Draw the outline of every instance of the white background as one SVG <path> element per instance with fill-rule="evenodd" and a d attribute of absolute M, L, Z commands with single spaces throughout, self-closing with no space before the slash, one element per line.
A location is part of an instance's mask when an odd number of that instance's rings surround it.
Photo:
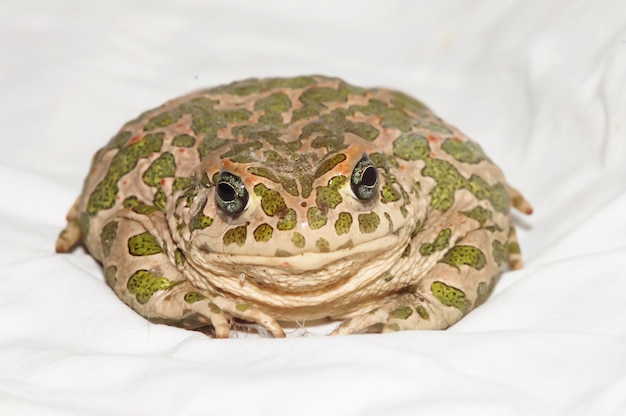
<path fill-rule="evenodd" d="M 401 1 L 157 1 L 5 0 L 0 3 L 0 379 L 0 415 L 40 414 L 81 415 L 135 414 L 274 415 L 573 414 L 626 415 L 626 4 L 622 0 L 556 1 L 489 0 Z M 198 333 L 148 323 L 122 304 L 105 285 L 100 267 L 81 249 L 68 256 L 52 253 L 67 210 L 80 190 L 92 155 L 124 122 L 170 98 L 195 89 L 249 77 L 313 74 L 337 75 L 356 85 L 394 87 L 419 98 L 480 143 L 536 208 L 532 217 L 516 216 L 526 269 L 505 274 L 491 299 L 448 331 L 338 337 L 297 336 L 282 340 L 243 336 L 229 340 L 212 340 Z"/>

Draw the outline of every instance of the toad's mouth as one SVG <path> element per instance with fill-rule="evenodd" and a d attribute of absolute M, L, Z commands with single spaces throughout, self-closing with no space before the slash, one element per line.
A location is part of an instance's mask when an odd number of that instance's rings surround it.
<path fill-rule="evenodd" d="M 377 252 L 387 250 L 400 244 L 401 234 L 398 229 L 396 232 L 343 248 L 330 251 L 313 251 L 290 255 L 279 255 L 271 256 L 265 255 L 222 253 L 197 247 L 189 253 L 194 264 L 219 263 L 232 267 L 243 266 L 252 268 L 265 267 L 285 269 L 296 274 L 310 272 L 326 267 L 330 264 L 342 259 L 362 255 L 370 255 Z"/>
<path fill-rule="evenodd" d="M 332 292 L 347 292 L 354 291 L 382 275 L 396 262 L 404 249 L 406 236 L 396 232 L 351 247 L 330 252 L 308 252 L 287 257 L 256 256 L 208 252 L 197 248 L 187 253 L 187 259 L 194 268 L 190 280 L 203 282 L 222 291 L 247 299 L 262 299 L 266 302 L 273 297 L 277 303 L 285 303 L 290 297 L 301 299 L 305 296 L 312 303 L 333 297 Z"/>

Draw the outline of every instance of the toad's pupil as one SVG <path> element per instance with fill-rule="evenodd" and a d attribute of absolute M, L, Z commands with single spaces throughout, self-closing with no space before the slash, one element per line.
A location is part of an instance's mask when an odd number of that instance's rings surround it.
<path fill-rule="evenodd" d="M 218 194 L 221 199 L 225 202 L 229 202 L 234 200 L 236 196 L 236 192 L 234 188 L 229 184 L 225 183 L 220 183 L 217 188 Z"/>

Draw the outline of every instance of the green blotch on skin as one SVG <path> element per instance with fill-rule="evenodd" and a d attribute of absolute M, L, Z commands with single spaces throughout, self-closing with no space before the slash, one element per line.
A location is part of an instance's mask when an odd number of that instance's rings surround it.
<path fill-rule="evenodd" d="M 156 211 L 158 211 L 158 208 L 154 206 L 141 203 L 137 205 L 132 207 L 132 210 L 136 213 L 143 215 L 149 215 Z"/>
<path fill-rule="evenodd" d="M 426 138 L 420 134 L 414 133 L 404 134 L 398 137 L 393 143 L 393 151 L 394 155 L 402 159 L 410 161 L 417 160 L 424 160 L 428 158 L 430 153 L 430 149 Z"/>
<path fill-rule="evenodd" d="M 409 242 L 405 248 L 402 254 L 401 253 L 401 258 L 406 258 L 410 256 L 411 250 L 411 245 Z"/>
<path fill-rule="evenodd" d="M 393 92 L 391 102 L 393 106 L 399 108 L 403 110 L 412 112 L 417 115 L 423 115 L 429 111 L 427 107 L 421 102 L 416 99 L 405 94 L 400 92 Z"/>
<path fill-rule="evenodd" d="M 185 257 L 183 253 L 180 249 L 176 249 L 174 252 L 175 262 L 175 264 L 179 267 L 183 265 L 185 261 Z"/>
<path fill-rule="evenodd" d="M 391 316 L 392 318 L 405 320 L 409 318 L 413 313 L 413 309 L 411 307 L 407 306 L 403 306 L 398 308 L 391 312 Z"/>
<path fill-rule="evenodd" d="M 501 266 L 508 257 L 508 249 L 507 245 L 500 242 L 496 240 L 492 240 L 492 250 L 493 257 L 497 265 Z"/>
<path fill-rule="evenodd" d="M 355 134 L 363 139 L 371 142 L 375 140 L 379 135 L 379 131 L 375 127 L 368 123 L 360 122 L 357 123 L 352 121 L 350 125 L 347 129 L 348 132 Z"/>
<path fill-rule="evenodd" d="M 316 207 L 310 207 L 307 212 L 307 220 L 311 229 L 318 229 L 323 227 L 327 222 L 328 218 L 323 212 L 323 211 Z"/>
<path fill-rule="evenodd" d="M 493 215 L 491 211 L 480 206 L 476 206 L 476 207 L 469 211 L 463 211 L 460 213 L 467 217 L 475 220 L 479 222 L 482 229 L 484 227 L 487 221 L 492 219 L 492 215 Z"/>
<path fill-rule="evenodd" d="M 434 119 L 436 120 L 420 120 L 415 123 L 416 127 L 427 130 L 431 132 L 438 133 L 442 135 L 450 135 L 454 134 L 450 128 L 444 121 L 439 118 Z"/>
<path fill-rule="evenodd" d="M 430 319 L 429 314 L 425 307 L 421 305 L 416 307 L 416 312 L 418 313 L 419 317 L 425 320 L 429 320 Z"/>
<path fill-rule="evenodd" d="M 100 236 L 101 241 L 102 245 L 104 258 L 109 257 L 112 245 L 117 236 L 118 225 L 118 221 L 112 221 L 105 225 L 102 230 Z"/>
<path fill-rule="evenodd" d="M 209 302 L 208 306 L 211 313 L 216 314 L 221 314 L 222 310 L 216 304 L 212 302 Z"/>
<path fill-rule="evenodd" d="M 210 226 L 213 222 L 213 218 L 204 215 L 201 209 L 197 214 L 193 216 L 189 223 L 189 230 L 192 231 L 200 229 L 204 229 Z"/>
<path fill-rule="evenodd" d="M 215 150 L 231 142 L 232 141 L 217 138 L 216 136 L 210 136 L 204 138 L 200 143 L 197 148 L 199 155 L 200 159 L 202 160 L 209 154 Z"/>
<path fill-rule="evenodd" d="M 235 244 L 242 246 L 245 244 L 247 236 L 247 227 L 250 223 L 246 223 L 245 225 L 240 226 L 230 229 L 224 233 L 223 240 L 224 245 Z"/>
<path fill-rule="evenodd" d="M 288 111 L 292 105 L 288 95 L 282 92 L 277 92 L 256 101 L 254 108 L 256 110 L 265 110 L 266 113 L 282 113 Z"/>
<path fill-rule="evenodd" d="M 371 233 L 375 232 L 380 224 L 380 219 L 379 215 L 374 212 L 364 214 L 359 214 L 358 218 L 359 228 L 362 233 Z"/>
<path fill-rule="evenodd" d="M 470 306 L 470 302 L 463 291 L 452 286 L 448 286 L 444 282 L 436 281 L 431 284 L 431 291 L 433 294 L 443 305 L 456 308 L 460 310 L 464 314 L 468 312 Z"/>
<path fill-rule="evenodd" d="M 386 153 L 380 153 L 376 152 L 369 155 L 370 159 L 375 164 L 377 168 L 383 169 L 385 172 L 389 172 L 392 169 L 398 169 L 399 165 L 396 159 L 393 155 Z"/>
<path fill-rule="evenodd" d="M 132 208 L 134 212 L 138 212 L 133 209 L 135 208 L 144 205 L 147 207 L 152 207 L 145 204 L 138 199 L 138 197 L 133 195 L 127 198 L 123 201 L 123 206 L 126 208 Z"/>
<path fill-rule="evenodd" d="M 488 183 L 484 179 L 477 175 L 472 175 L 468 181 L 466 182 L 465 187 L 474 195 L 479 199 L 487 199 L 490 194 L 490 187 Z"/>
<path fill-rule="evenodd" d="M 411 234 L 410 238 L 413 239 L 423 230 L 423 224 L 421 220 L 418 220 L 415 225 L 411 233 Z"/>
<path fill-rule="evenodd" d="M 491 192 L 489 200 L 496 211 L 503 213 L 508 214 L 510 210 L 510 197 L 506 188 L 502 183 L 498 183 L 491 188 Z"/>
<path fill-rule="evenodd" d="M 157 191 L 154 196 L 153 201 L 154 207 L 161 211 L 165 211 L 166 197 L 165 193 L 161 187 L 159 186 Z"/>
<path fill-rule="evenodd" d="M 259 122 L 270 124 L 282 124 L 282 114 L 288 111 L 291 107 L 292 103 L 288 96 L 282 92 L 278 92 L 269 96 L 256 100 L 254 108 L 256 110 L 263 110 L 266 112 L 259 118 Z"/>
<path fill-rule="evenodd" d="M 281 183 L 279 177 L 272 172 L 272 171 L 267 168 L 263 167 L 259 167 L 255 166 L 256 167 L 250 167 L 246 170 L 250 173 L 254 175 L 266 178 L 273 182 L 277 183 Z"/>
<path fill-rule="evenodd" d="M 251 309 L 251 305 L 242 303 L 238 303 L 236 306 L 236 309 L 241 312 L 243 312 L 247 311 Z"/>
<path fill-rule="evenodd" d="M 292 244 L 298 248 L 303 248 L 305 245 L 305 238 L 301 233 L 295 232 L 294 231 L 292 238 L 291 237 Z"/>
<path fill-rule="evenodd" d="M 353 115 L 356 111 L 366 115 L 373 115 L 381 117 L 381 126 L 384 128 L 395 128 L 403 132 L 408 132 L 415 123 L 414 118 L 401 108 L 390 107 L 387 103 L 376 99 L 370 99 L 367 106 L 352 105 L 349 110 Z"/>
<path fill-rule="evenodd" d="M 401 195 L 399 191 L 397 191 L 394 187 L 389 184 L 385 184 L 381 189 L 381 202 L 385 204 L 391 202 L 395 202 L 401 199 Z"/>
<path fill-rule="evenodd" d="M 508 248 L 508 253 L 511 254 L 521 254 L 521 250 L 519 244 L 516 242 L 510 242 L 507 244 Z"/>
<path fill-rule="evenodd" d="M 483 252 L 476 247 L 465 245 L 458 245 L 451 248 L 440 261 L 441 262 L 449 265 L 458 269 L 461 265 L 466 265 L 478 270 L 482 269 L 486 264 L 486 258 Z"/>
<path fill-rule="evenodd" d="M 316 204 L 320 209 L 329 208 L 333 209 L 343 201 L 342 197 L 338 190 L 348 179 L 344 176 L 335 176 L 328 181 L 328 186 L 317 187 Z"/>
<path fill-rule="evenodd" d="M 322 252 L 328 252 L 330 247 L 329 241 L 322 237 L 320 237 L 316 242 L 316 247 Z"/>
<path fill-rule="evenodd" d="M 277 229 L 283 231 L 290 230 L 296 227 L 297 221 L 297 215 L 295 210 L 291 208 L 288 208 L 283 217 L 277 222 Z"/>
<path fill-rule="evenodd" d="M 479 283 L 477 290 L 477 294 L 475 304 L 476 307 L 484 303 L 487 299 L 491 293 L 495 285 L 496 279 L 491 279 L 489 283 L 483 282 Z"/>
<path fill-rule="evenodd" d="M 461 141 L 460 139 L 452 138 L 447 138 L 440 147 L 458 161 L 470 164 L 476 164 L 484 160 L 489 160 L 479 144 L 472 141 Z"/>
<path fill-rule="evenodd" d="M 383 275 L 383 279 L 386 283 L 387 282 L 391 281 L 396 276 L 389 272 L 387 272 Z"/>
<path fill-rule="evenodd" d="M 280 183 L 286 191 L 290 194 L 298 197 L 299 193 L 295 179 L 286 177 L 280 177 L 276 175 L 270 170 L 264 167 L 251 167 L 246 170 L 252 174 L 262 177 L 266 178 L 276 183 Z"/>
<path fill-rule="evenodd" d="M 373 141 L 378 135 L 378 131 L 374 127 L 364 123 L 356 123 L 348 119 L 349 114 L 344 108 L 336 108 L 329 113 L 321 115 L 302 128 L 302 133 L 299 139 L 305 139 L 312 136 L 311 146 L 315 149 L 326 148 L 328 154 L 334 154 L 346 149 L 348 145 L 344 142 L 348 132 L 356 135 L 367 141 Z M 310 106 L 302 110 L 311 110 Z M 316 114 L 308 114 L 311 116 Z"/>
<path fill-rule="evenodd" d="M 351 214 L 346 212 L 341 212 L 338 216 L 338 218 L 335 223 L 335 228 L 337 235 L 341 235 L 346 234 L 350 231 L 351 226 L 353 222 L 353 218 Z"/>
<path fill-rule="evenodd" d="M 336 109 L 327 114 L 321 115 L 302 128 L 302 133 L 299 139 L 306 139 L 312 136 L 311 147 L 315 149 L 326 148 L 327 154 L 337 154 L 348 147 L 345 142 L 345 136 L 350 128 L 351 122 L 346 119 L 346 111 L 343 109 Z"/>
<path fill-rule="evenodd" d="M 432 243 L 425 243 L 421 245 L 419 251 L 422 256 L 427 256 L 432 254 L 435 252 L 444 250 L 448 247 L 451 235 L 451 229 L 447 228 L 440 231 L 438 235 Z"/>
<path fill-rule="evenodd" d="M 488 200 L 496 211 L 507 214 L 510 208 L 510 198 L 504 184 L 499 183 L 491 187 L 485 180 L 476 175 L 472 175 L 466 183 L 464 187 L 467 189 L 479 199 L 484 200 Z"/>
<path fill-rule="evenodd" d="M 496 224 L 493 225 L 487 226 L 486 225 L 485 230 L 486 230 L 493 233 L 498 231 L 502 231 L 502 228 Z"/>
<path fill-rule="evenodd" d="M 173 146 L 182 147 L 187 147 L 185 148 L 191 147 L 195 144 L 196 140 L 194 137 L 187 134 L 182 134 L 175 136 L 172 140 L 172 144 Z"/>
<path fill-rule="evenodd" d="M 193 185 L 193 182 L 191 178 L 185 177 L 178 177 L 174 179 L 172 186 L 172 190 L 175 191 L 180 191 L 185 190 L 189 188 Z"/>
<path fill-rule="evenodd" d="M 298 100 L 303 104 L 303 107 L 295 110 L 292 117 L 292 123 L 298 120 L 307 118 L 318 115 L 326 106 L 322 103 L 329 102 L 346 102 L 348 98 L 348 90 L 340 88 L 324 87 L 313 87 L 303 91 Z"/>
<path fill-rule="evenodd" d="M 350 95 L 362 96 L 368 91 L 362 88 L 353 86 L 341 80 L 337 88 L 327 87 L 321 87 L 311 88 L 305 91 L 302 95 L 306 95 L 306 97 L 300 101 L 306 102 L 313 101 L 318 103 L 325 102 L 347 102 Z"/>
<path fill-rule="evenodd" d="M 128 250 L 131 255 L 136 256 L 146 256 L 155 254 L 163 252 L 163 251 L 157 240 L 153 235 L 148 232 L 144 232 L 133 236 L 129 238 L 128 243 Z"/>
<path fill-rule="evenodd" d="M 462 188 L 465 184 L 465 179 L 452 164 L 446 161 L 437 159 L 433 159 L 427 158 L 425 166 L 422 171 L 422 175 L 432 177 L 438 183 L 431 193 L 431 206 L 435 209 L 442 211 L 448 210 L 453 204 L 455 199 L 454 195 L 457 190 Z"/>
<path fill-rule="evenodd" d="M 136 295 L 137 301 L 141 304 L 146 304 L 157 291 L 166 290 L 174 286 L 176 283 L 171 281 L 164 277 L 159 277 L 152 273 L 146 270 L 138 270 L 130 277 L 127 283 L 127 287 L 130 293 Z"/>
<path fill-rule="evenodd" d="M 182 117 L 181 111 L 168 111 L 157 114 L 151 118 L 149 122 L 144 126 L 144 130 L 147 131 L 167 127 L 176 122 L 181 115 Z"/>
<path fill-rule="evenodd" d="M 121 178 L 135 168 L 139 160 L 149 157 L 151 153 L 159 152 L 162 148 L 164 133 L 157 133 L 147 135 L 135 143 L 121 149 L 114 156 L 108 171 L 102 181 L 98 183 L 88 200 L 87 211 L 89 215 L 95 215 L 98 211 L 111 208 L 114 204 L 119 190 L 117 183 Z"/>
<path fill-rule="evenodd" d="M 287 207 L 284 200 L 280 194 L 276 191 L 268 188 L 263 184 L 257 184 L 254 188 L 254 192 L 261 197 L 261 206 L 264 212 L 269 216 L 273 216 L 280 213 L 285 213 Z"/>
<path fill-rule="evenodd" d="M 197 292 L 189 292 L 184 295 L 184 301 L 189 304 L 192 304 L 205 299 L 207 297 Z"/>
<path fill-rule="evenodd" d="M 317 178 L 322 176 L 336 167 L 340 163 L 346 160 L 346 155 L 342 153 L 338 153 L 327 159 L 326 159 L 320 163 L 313 176 Z"/>
<path fill-rule="evenodd" d="M 135 207 L 143 203 L 141 202 L 140 202 L 137 196 L 130 196 L 123 201 L 123 205 L 125 208 L 132 207 L 130 208 Z"/>
<path fill-rule="evenodd" d="M 106 266 L 104 273 L 105 277 L 105 281 L 107 285 L 113 288 L 115 285 L 117 281 L 117 267 L 115 266 L 108 266 L 107 268 Z"/>
<path fill-rule="evenodd" d="M 247 143 L 259 142 L 263 141 L 270 145 L 270 147 L 277 151 L 281 151 L 287 154 L 293 154 L 301 146 L 301 142 L 297 139 L 289 141 L 283 136 L 283 127 L 270 125 L 263 123 L 253 123 L 244 125 L 236 126 L 231 128 L 231 132 L 233 136 L 245 139 Z"/>
<path fill-rule="evenodd" d="M 394 322 L 385 326 L 385 328 L 391 331 L 396 332 L 400 331 L 401 329 L 399 325 L 399 324 Z M 376 327 L 378 325 L 382 325 L 380 324 L 376 324 L 372 327 Z M 377 332 L 382 332 L 382 330 L 378 329 Z"/>
<path fill-rule="evenodd" d="M 265 223 L 260 225 L 254 230 L 253 235 L 256 241 L 259 242 L 266 242 L 270 240 L 271 240 L 273 233 L 273 228 L 268 224 Z"/>

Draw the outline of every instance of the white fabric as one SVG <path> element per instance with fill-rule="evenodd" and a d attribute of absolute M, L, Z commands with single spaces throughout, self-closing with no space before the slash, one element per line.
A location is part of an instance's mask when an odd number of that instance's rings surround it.
<path fill-rule="evenodd" d="M 0 415 L 104 415 L 121 414 L 190 415 L 264 414 L 268 415 L 567 414 L 626 415 L 626 47 L 626 3 L 622 0 L 541 1 L 506 0 L 384 1 L 163 1 L 3 0 L 0 11 Z M 52 253 L 67 210 L 79 192 L 93 152 L 103 145 L 124 122 L 174 96 L 198 88 L 250 77 L 307 74 L 335 75 L 357 85 L 395 87 L 420 98 L 444 118 L 477 139 L 536 208 L 531 218 L 516 215 L 526 269 L 505 274 L 492 299 L 447 331 L 337 337 L 308 336 L 279 340 L 248 336 L 216 341 L 199 333 L 148 323 L 122 304 L 104 283 L 101 269 L 81 248 L 68 256 Z"/>

